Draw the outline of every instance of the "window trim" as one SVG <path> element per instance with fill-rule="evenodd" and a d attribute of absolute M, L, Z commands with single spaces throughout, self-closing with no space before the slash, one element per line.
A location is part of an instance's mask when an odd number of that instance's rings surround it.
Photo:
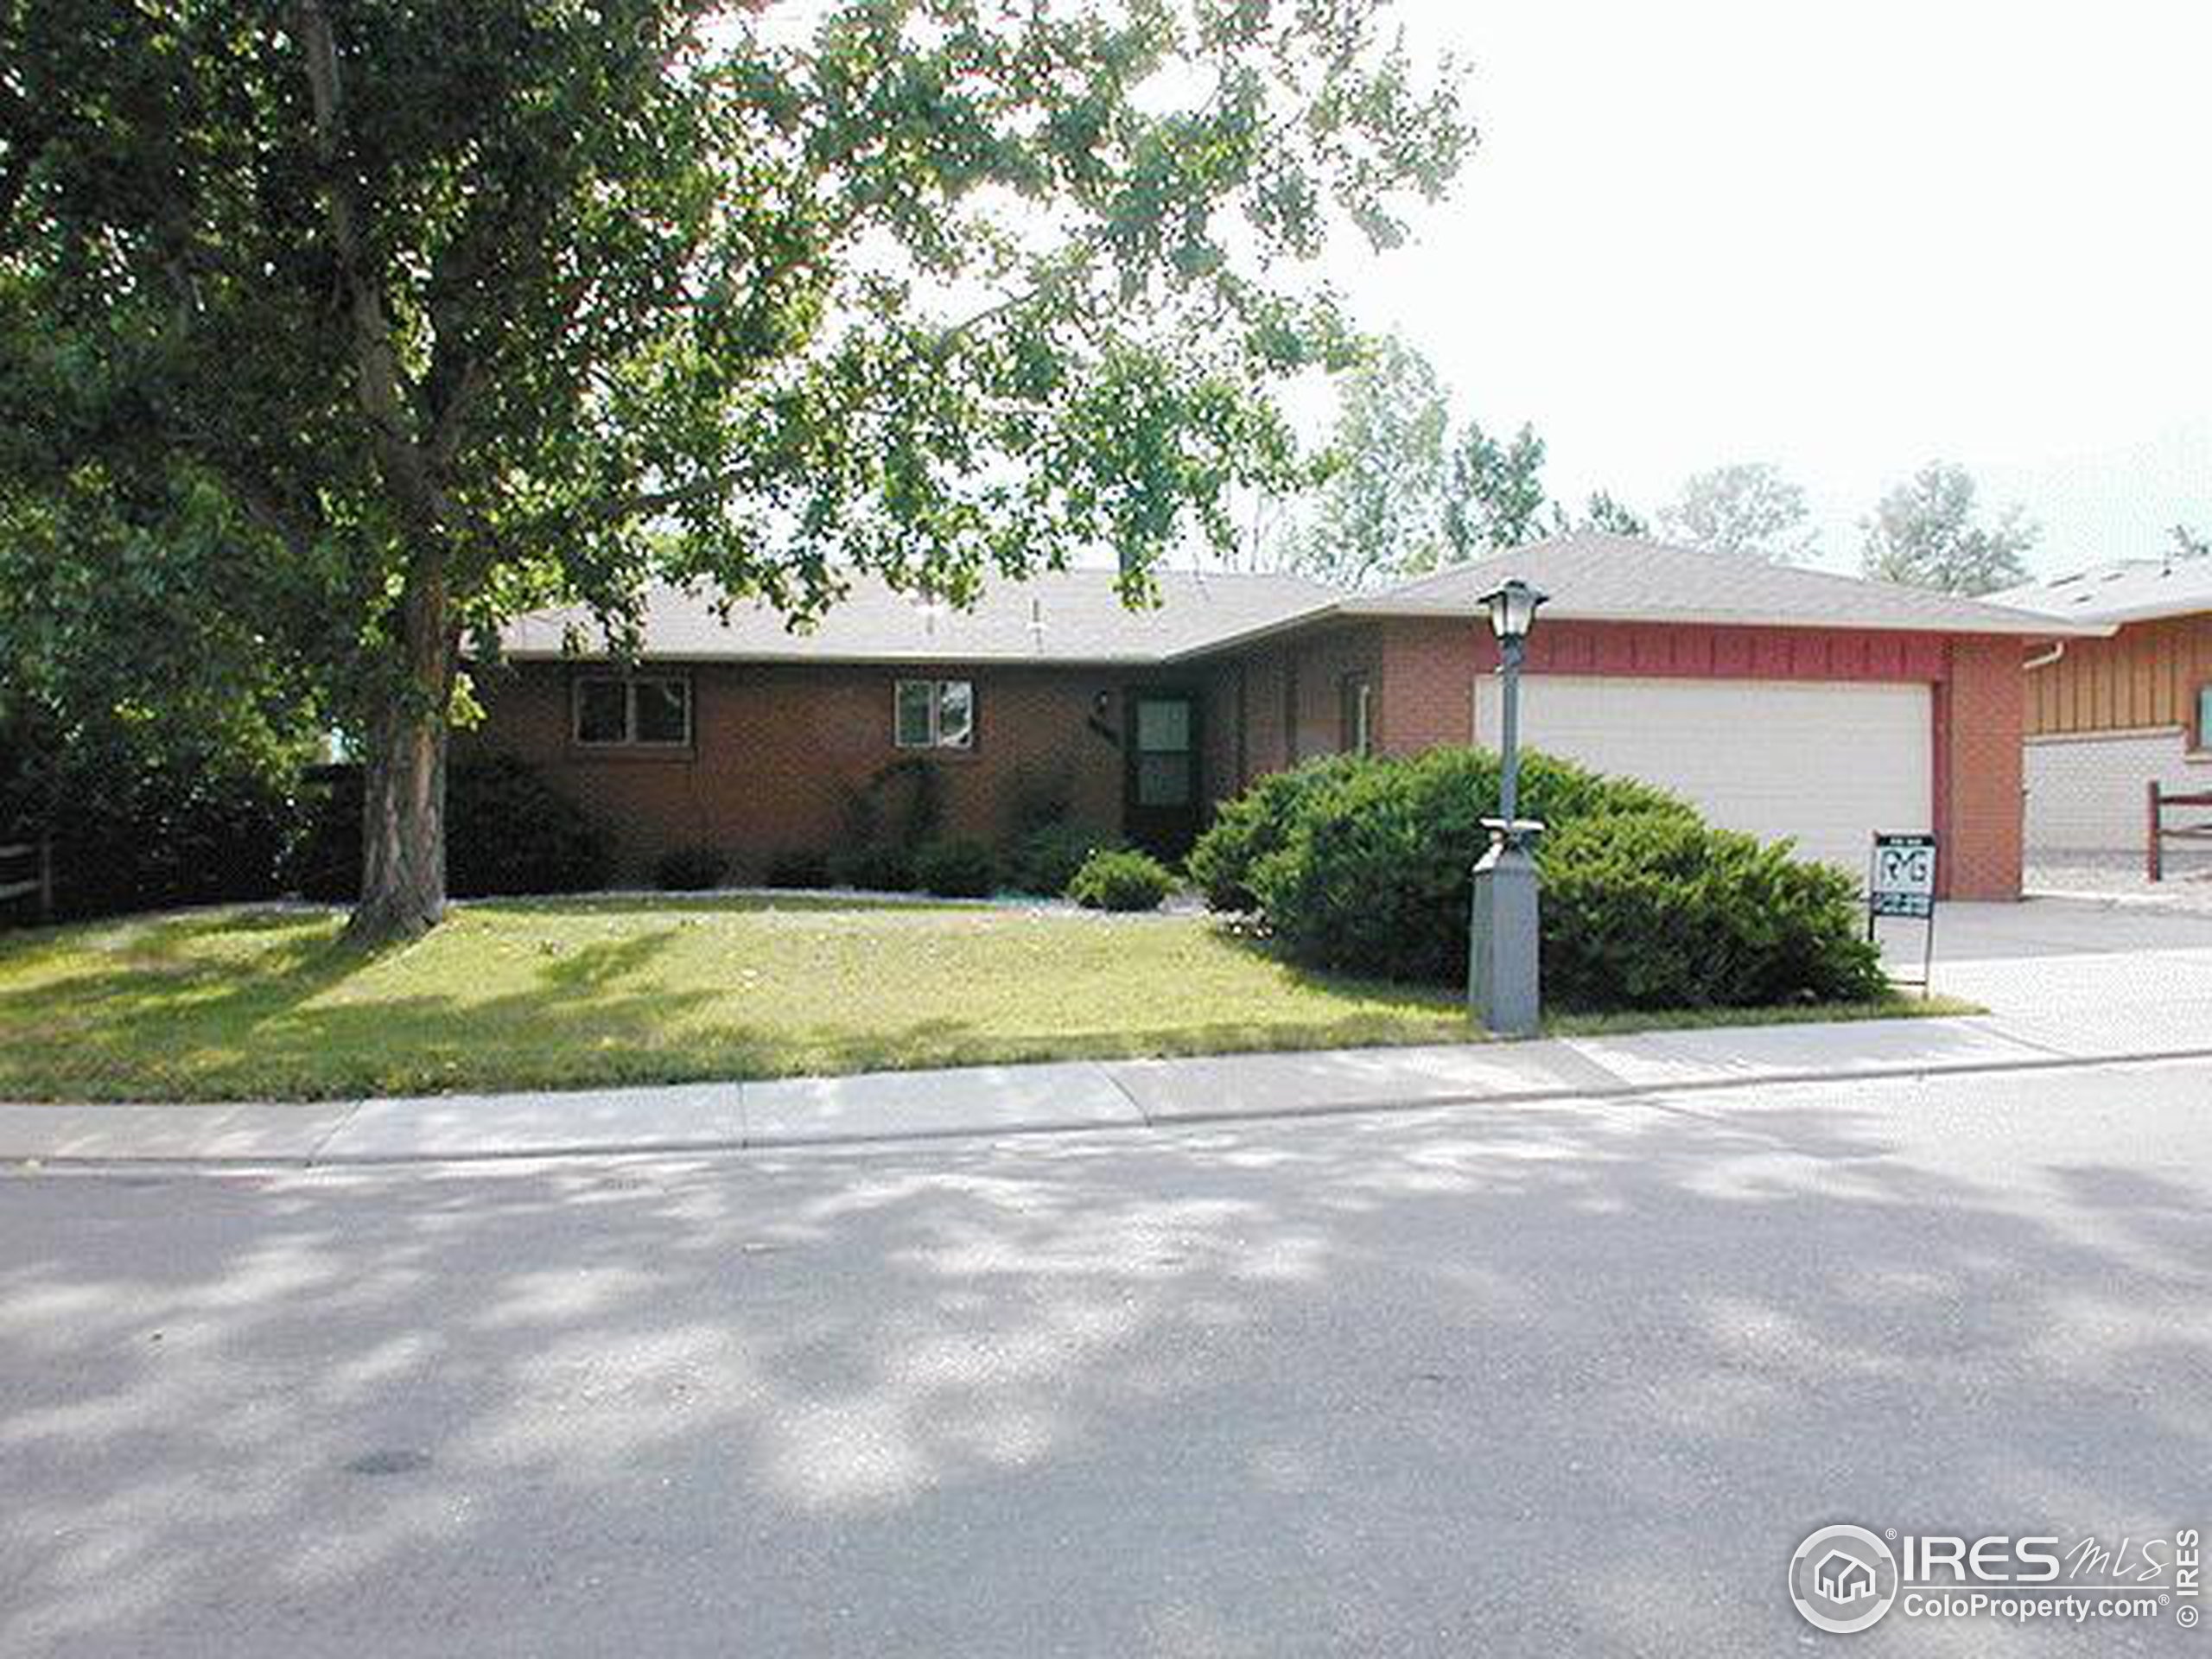
<path fill-rule="evenodd" d="M 691 751 L 696 741 L 696 704 L 693 676 L 683 672 L 658 671 L 637 673 L 582 671 L 571 677 L 569 739 L 571 747 L 589 753 L 639 752 L 668 754 Z M 672 683 L 682 687 L 683 734 L 679 739 L 645 739 L 639 736 L 638 687 L 645 683 Z M 583 700 L 587 685 L 618 683 L 624 687 L 624 735 L 613 739 L 587 738 L 582 732 Z"/>
<path fill-rule="evenodd" d="M 893 687 L 892 733 L 893 748 L 903 752 L 957 754 L 973 753 L 976 748 L 980 701 L 973 678 L 961 676 L 895 676 Z M 900 706 L 908 687 L 928 687 L 928 735 L 920 741 L 907 741 L 901 729 Z M 959 741 L 947 741 L 943 733 L 945 689 L 954 686 L 964 688 L 967 703 L 967 727 Z"/>

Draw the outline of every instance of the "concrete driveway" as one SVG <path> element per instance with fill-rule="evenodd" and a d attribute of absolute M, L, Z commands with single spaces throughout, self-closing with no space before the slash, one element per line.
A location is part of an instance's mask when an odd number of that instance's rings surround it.
<path fill-rule="evenodd" d="M 2013 905 L 1958 904 L 1938 912 L 1934 988 L 1981 1003 L 2005 1019 L 2011 1035 L 2066 1051 L 2088 1035 L 2107 1053 L 2212 1047 L 2212 916 L 2126 904 L 2037 898 Z M 1894 969 L 1917 973 L 1921 939 L 1917 924 L 1885 923 L 1883 941 Z"/>

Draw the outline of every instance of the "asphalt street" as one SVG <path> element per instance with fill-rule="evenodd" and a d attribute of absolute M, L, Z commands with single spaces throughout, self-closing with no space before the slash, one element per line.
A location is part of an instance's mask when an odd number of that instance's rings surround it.
<path fill-rule="evenodd" d="M 100 1655 L 1445 1655 L 2206 1653 L 2212 1636 L 2158 1618 L 2082 1626 L 1891 1618 L 1860 1637 L 1818 1636 L 1786 1599 L 1789 1554 L 1819 1524 L 2143 1541 L 2212 1522 L 2212 1065 L 2183 1062 L 1240 1124 L 1141 1139 L 1109 1134 L 730 1157 L 267 1173 L 12 1172 L 0 1177 L 0 1654 Z"/>

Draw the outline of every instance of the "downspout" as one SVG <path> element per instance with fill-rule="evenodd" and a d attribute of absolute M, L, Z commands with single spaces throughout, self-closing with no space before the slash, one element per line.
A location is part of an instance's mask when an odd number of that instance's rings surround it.
<path fill-rule="evenodd" d="M 2024 671 L 2032 671 L 2052 665 L 2063 658 L 2067 651 L 2067 641 L 2060 640 L 2054 644 L 2047 652 L 2027 659 L 2023 664 Z"/>

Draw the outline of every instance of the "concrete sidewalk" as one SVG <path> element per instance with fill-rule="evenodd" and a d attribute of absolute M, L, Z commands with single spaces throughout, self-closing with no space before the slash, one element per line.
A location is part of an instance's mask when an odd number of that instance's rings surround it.
<path fill-rule="evenodd" d="M 1622 1095 L 1789 1082 L 2033 1069 L 2114 1061 L 2212 1055 L 2212 977 L 2200 952 L 2168 963 L 2133 951 L 2108 958 L 2070 957 L 2062 998 L 2044 963 L 1955 963 L 1942 988 L 2002 1002 L 2007 1012 L 1987 1016 L 1671 1031 L 1616 1037 L 957 1069 L 769 1082 L 707 1084 L 562 1093 L 432 1096 L 304 1104 L 85 1105 L 0 1104 L 0 1161 L 159 1161 L 301 1165 L 734 1149 L 1106 1128 L 1137 1130 L 1219 1120 Z M 2121 991 L 2162 984 L 2157 1010 Z"/>

